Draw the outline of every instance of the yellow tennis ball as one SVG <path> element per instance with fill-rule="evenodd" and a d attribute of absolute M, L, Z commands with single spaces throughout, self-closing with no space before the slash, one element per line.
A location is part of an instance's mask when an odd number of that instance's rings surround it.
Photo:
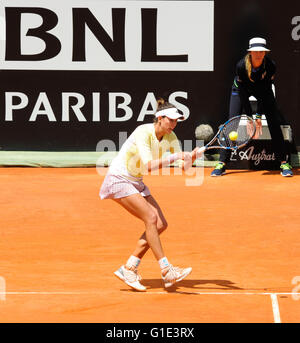
<path fill-rule="evenodd" d="M 231 131 L 229 135 L 230 140 L 234 141 L 237 140 L 238 136 L 238 133 L 235 131 Z"/>

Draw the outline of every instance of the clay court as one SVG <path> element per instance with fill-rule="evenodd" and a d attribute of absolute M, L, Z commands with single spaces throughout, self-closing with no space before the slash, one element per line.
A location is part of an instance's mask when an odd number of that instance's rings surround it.
<path fill-rule="evenodd" d="M 110 200 L 101 201 L 98 194 L 106 169 L 99 174 L 95 168 L 0 168 L 1 190 L 1 254 L 0 275 L 7 288 L 1 292 L 1 322 L 77 322 L 120 323 L 175 323 L 242 322 L 247 323 L 300 322 L 300 301 L 298 297 L 300 274 L 299 202 L 300 198 L 299 170 L 295 170 L 294 178 L 282 178 L 277 172 L 232 170 L 222 178 L 210 178 L 211 168 L 204 168 L 204 179 L 201 186 L 187 187 L 185 175 L 155 176 L 145 176 L 145 182 L 160 205 L 169 223 L 169 228 L 162 236 L 162 243 L 169 259 L 174 265 L 193 266 L 193 271 L 186 279 L 168 291 L 163 288 L 158 265 L 149 250 L 139 269 L 148 292 L 140 293 L 132 290 L 116 278 L 113 273 L 128 257 L 143 229 L 143 224 Z"/>

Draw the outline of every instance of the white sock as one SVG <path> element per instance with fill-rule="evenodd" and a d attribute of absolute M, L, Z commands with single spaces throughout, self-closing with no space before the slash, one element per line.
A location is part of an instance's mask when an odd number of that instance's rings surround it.
<path fill-rule="evenodd" d="M 138 268 L 139 265 L 141 261 L 142 260 L 137 257 L 132 255 L 131 255 L 126 263 L 126 267 L 129 269 L 136 268 Z"/>
<path fill-rule="evenodd" d="M 166 257 L 162 257 L 164 258 L 161 258 L 158 262 L 161 269 L 161 270 L 164 269 L 169 266 L 169 262 L 167 258 Z"/>

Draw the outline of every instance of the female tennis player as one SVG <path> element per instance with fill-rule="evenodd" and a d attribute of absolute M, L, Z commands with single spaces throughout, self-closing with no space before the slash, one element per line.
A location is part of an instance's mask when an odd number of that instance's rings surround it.
<path fill-rule="evenodd" d="M 161 99 L 158 103 L 158 107 L 155 116 L 154 123 L 139 125 L 124 143 L 117 156 L 112 163 L 101 187 L 100 194 L 101 199 L 113 199 L 130 213 L 143 221 L 145 226 L 145 231 L 138 241 L 136 247 L 129 258 L 126 264 L 121 266 L 114 274 L 132 288 L 139 291 L 145 291 L 146 287 L 140 283 L 141 278 L 138 272 L 138 267 L 142 258 L 150 247 L 159 264 L 164 285 L 167 288 L 180 281 L 192 272 L 192 268 L 180 268 L 172 266 L 165 255 L 159 236 L 167 227 L 167 222 L 157 202 L 151 194 L 149 189 L 143 182 L 143 175 L 150 172 L 161 168 L 175 162 L 185 170 L 191 166 L 196 157 L 197 148 L 191 152 L 182 152 L 177 137 L 173 131 L 179 121 L 185 119 L 173 105 L 165 102 Z M 163 154 L 169 150 L 171 154 L 164 158 Z"/>
<path fill-rule="evenodd" d="M 263 113 L 266 116 L 276 157 L 281 163 L 281 175 L 287 177 L 293 176 L 291 165 L 287 161 L 289 155 L 285 147 L 284 140 L 280 126 L 281 122 L 275 98 L 272 89 L 272 85 L 275 75 L 276 67 L 274 62 L 266 55 L 270 50 L 266 48 L 266 40 L 262 38 L 254 38 L 249 41 L 248 55 L 237 63 L 236 72 L 232 88 L 229 113 L 229 118 L 241 114 L 243 108 L 248 116 L 252 116 L 252 110 L 249 99 L 250 96 L 254 96 L 257 100 L 256 131 L 255 139 L 262 133 L 262 126 L 261 119 Z M 220 161 L 212 172 L 210 176 L 220 176 L 225 174 L 226 169 L 225 164 L 231 153 L 222 149 L 220 153 Z"/>

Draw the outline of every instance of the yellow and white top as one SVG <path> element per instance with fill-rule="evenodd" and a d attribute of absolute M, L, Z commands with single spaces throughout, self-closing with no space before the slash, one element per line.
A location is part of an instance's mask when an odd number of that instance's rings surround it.
<path fill-rule="evenodd" d="M 177 137 L 174 132 L 164 135 L 160 141 L 156 138 L 154 123 L 149 124 L 144 124 L 137 127 L 127 139 L 121 148 L 118 154 L 114 159 L 111 164 L 109 171 L 111 174 L 127 176 L 137 178 L 142 178 L 146 171 L 145 165 L 150 161 L 162 158 L 166 152 L 175 153 L 182 151 Z M 184 160 L 178 160 L 178 165 L 182 166 Z"/>

